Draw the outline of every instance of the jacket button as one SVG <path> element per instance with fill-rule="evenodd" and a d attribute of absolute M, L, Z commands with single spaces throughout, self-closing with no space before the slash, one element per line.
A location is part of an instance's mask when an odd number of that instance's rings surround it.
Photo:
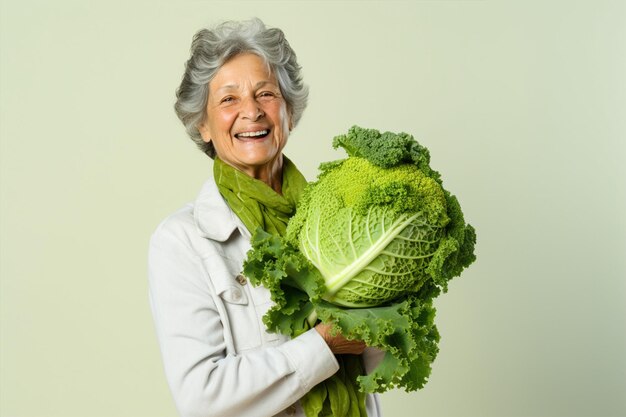
<path fill-rule="evenodd" d="M 296 413 L 296 409 L 297 410 L 295 405 L 291 405 L 286 409 L 286 413 L 289 415 L 294 415 Z"/>
<path fill-rule="evenodd" d="M 241 286 L 246 285 L 247 281 L 245 277 L 241 274 L 240 274 L 236 276 L 236 280 Z"/>
<path fill-rule="evenodd" d="M 239 301 L 242 297 L 241 291 L 239 289 L 235 288 L 232 292 L 232 299 L 236 301 Z"/>

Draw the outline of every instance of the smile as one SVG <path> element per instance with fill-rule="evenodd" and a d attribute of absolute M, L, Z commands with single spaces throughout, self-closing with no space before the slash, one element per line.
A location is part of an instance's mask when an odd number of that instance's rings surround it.
<path fill-rule="evenodd" d="M 237 138 L 250 138 L 254 139 L 258 138 L 262 138 L 266 137 L 269 133 L 269 130 L 261 130 L 259 131 L 249 132 L 245 132 L 239 133 L 234 136 Z"/>

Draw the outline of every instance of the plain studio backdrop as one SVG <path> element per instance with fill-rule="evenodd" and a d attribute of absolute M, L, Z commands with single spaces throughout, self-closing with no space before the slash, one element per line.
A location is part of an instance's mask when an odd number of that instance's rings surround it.
<path fill-rule="evenodd" d="M 1 346 L 0 415 L 10 417 L 164 417 L 177 415 L 165 381 L 147 298 L 146 258 L 149 235 L 164 217 L 195 197 L 213 165 L 187 137 L 172 108 L 194 32 L 223 20 L 259 17 L 269 25 L 282 28 L 298 55 L 310 93 L 310 104 L 285 151 L 312 181 L 319 163 L 345 156 L 331 148 L 331 139 L 353 125 L 411 133 L 432 152 L 432 166 L 442 173 L 445 186 L 459 198 L 468 221 L 478 229 L 477 260 L 438 300 L 436 321 L 443 337 L 428 385 L 418 392 L 391 391 L 381 396 L 386 417 L 626 416 L 626 1 L 550 1 L 538 2 L 462 1 L 100 1 L 2 1 L 0 12 Z"/>

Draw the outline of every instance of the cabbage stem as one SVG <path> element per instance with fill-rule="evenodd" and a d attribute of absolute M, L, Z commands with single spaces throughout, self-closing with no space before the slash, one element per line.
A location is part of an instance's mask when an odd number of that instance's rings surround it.
<path fill-rule="evenodd" d="M 317 317 L 317 313 L 315 309 L 313 309 L 313 311 L 309 315 L 306 320 L 310 327 L 311 328 L 313 328 L 315 325 L 317 321 L 318 315 Z"/>

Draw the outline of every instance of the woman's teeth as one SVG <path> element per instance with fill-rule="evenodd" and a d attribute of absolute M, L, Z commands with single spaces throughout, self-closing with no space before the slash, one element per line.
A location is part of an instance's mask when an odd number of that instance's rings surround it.
<path fill-rule="evenodd" d="M 268 134 L 268 130 L 260 130 L 262 131 L 250 132 L 245 132 L 234 135 L 239 138 L 255 138 L 264 136 Z"/>

